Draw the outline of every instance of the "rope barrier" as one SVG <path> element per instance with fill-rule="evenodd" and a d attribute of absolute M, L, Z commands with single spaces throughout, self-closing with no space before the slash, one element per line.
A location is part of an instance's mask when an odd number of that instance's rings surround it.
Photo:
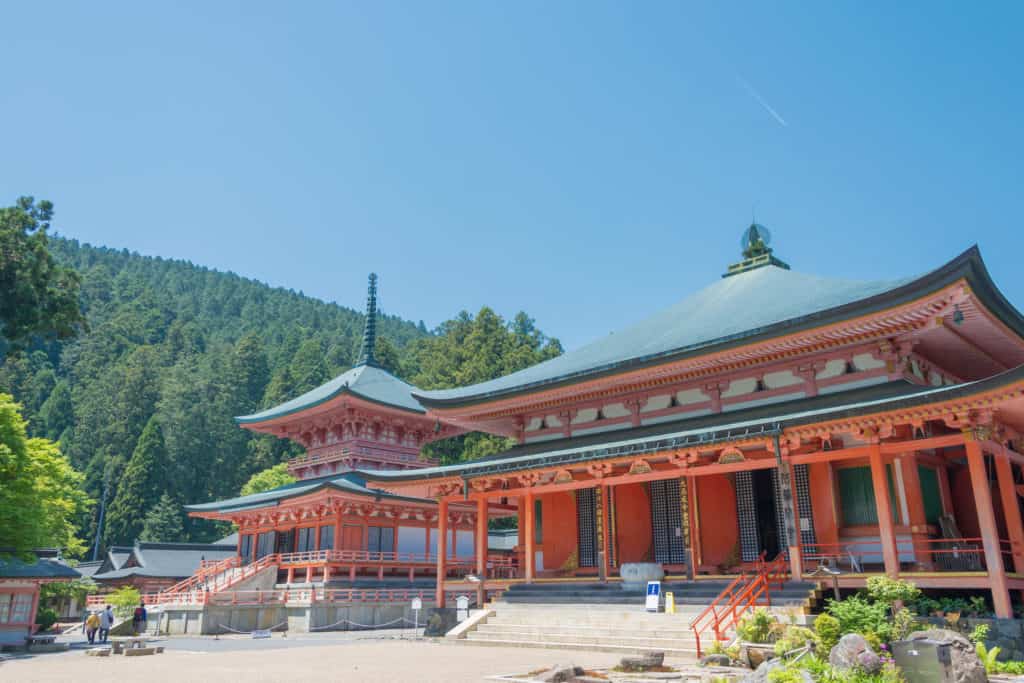
<path fill-rule="evenodd" d="M 377 624 L 363 624 L 347 619 L 343 619 L 331 624 L 322 626 L 310 627 L 310 631 L 326 630 L 342 624 L 349 624 L 358 628 L 373 629 L 379 629 L 402 622 L 416 626 L 420 626 L 420 624 L 404 617 L 401 617 L 385 623 Z"/>
<path fill-rule="evenodd" d="M 240 631 L 231 627 L 227 626 L 223 624 L 218 624 L 219 627 L 227 631 L 242 635 L 251 635 L 254 631 Z M 263 630 L 272 631 L 280 627 L 287 625 L 287 622 L 282 622 L 267 629 L 256 629 L 259 630 Z"/>

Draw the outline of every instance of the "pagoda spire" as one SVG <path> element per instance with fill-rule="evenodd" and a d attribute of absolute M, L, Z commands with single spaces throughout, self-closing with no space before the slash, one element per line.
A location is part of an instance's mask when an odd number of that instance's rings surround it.
<path fill-rule="evenodd" d="M 362 346 L 360 355 L 355 366 L 368 366 L 379 367 L 375 355 L 376 331 L 376 289 L 377 277 L 376 273 L 370 273 L 369 278 L 366 314 Z"/>

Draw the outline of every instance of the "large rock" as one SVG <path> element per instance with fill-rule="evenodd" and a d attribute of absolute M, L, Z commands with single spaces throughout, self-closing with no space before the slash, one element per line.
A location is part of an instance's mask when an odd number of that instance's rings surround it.
<path fill-rule="evenodd" d="M 731 659 L 728 655 L 722 654 L 711 654 L 703 657 L 698 661 L 701 667 L 713 666 L 729 666 L 733 663 Z"/>
<path fill-rule="evenodd" d="M 664 652 L 647 652 L 642 655 L 623 657 L 620 662 L 620 666 L 624 669 L 634 671 L 641 671 L 662 666 L 664 661 Z"/>
<path fill-rule="evenodd" d="M 578 676 L 582 676 L 585 670 L 581 667 L 570 665 L 558 665 L 536 677 L 535 680 L 547 683 L 572 683 L 576 681 Z"/>
<path fill-rule="evenodd" d="M 920 631 L 916 631 L 908 635 L 906 640 L 931 640 L 950 644 L 951 664 L 953 671 L 955 683 L 984 683 L 988 680 L 984 665 L 977 655 L 973 644 L 960 633 L 947 629 L 931 629 Z"/>
<path fill-rule="evenodd" d="M 832 667 L 844 671 L 856 668 L 862 669 L 868 673 L 875 673 L 881 669 L 881 660 L 868 644 L 864 637 L 858 634 L 845 634 L 832 649 L 829 656 L 829 662 Z"/>
<path fill-rule="evenodd" d="M 631 591 L 640 590 L 645 590 L 646 586 L 649 581 L 662 581 L 665 575 L 661 564 L 655 563 L 625 563 L 620 566 L 619 572 L 622 579 L 622 589 Z"/>

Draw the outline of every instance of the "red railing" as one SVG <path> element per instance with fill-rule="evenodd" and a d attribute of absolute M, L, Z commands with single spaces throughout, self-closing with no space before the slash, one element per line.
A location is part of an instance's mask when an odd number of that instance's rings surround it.
<path fill-rule="evenodd" d="M 236 566 L 239 560 L 238 556 L 233 556 L 219 561 L 201 560 L 199 569 L 191 576 L 169 587 L 165 590 L 160 592 L 169 593 L 175 593 L 195 590 L 210 578 L 218 575 Z"/>
<path fill-rule="evenodd" d="M 987 571 L 987 564 L 981 538 L 941 538 L 918 540 L 899 538 L 896 542 L 897 557 L 902 565 L 912 565 L 925 571 Z M 805 569 L 812 570 L 822 563 L 834 565 L 852 573 L 867 573 L 882 571 L 883 563 L 883 552 L 880 540 L 870 540 L 839 543 L 819 543 L 802 545 L 802 553 Z M 1005 561 L 1012 558 L 1013 545 L 1008 541 L 1000 540 L 1000 551 Z"/>
<path fill-rule="evenodd" d="M 706 609 L 690 622 L 690 627 L 694 633 L 698 657 L 702 655 L 701 634 L 712 631 L 714 640 L 723 641 L 727 639 L 728 632 L 732 630 L 747 611 L 758 605 L 770 605 L 770 585 L 775 584 L 781 586 L 785 582 L 787 575 L 785 555 L 781 554 L 771 562 L 765 562 L 765 553 L 761 553 L 755 564 L 755 571 L 753 575 L 742 574 L 731 582 L 711 603 Z"/>

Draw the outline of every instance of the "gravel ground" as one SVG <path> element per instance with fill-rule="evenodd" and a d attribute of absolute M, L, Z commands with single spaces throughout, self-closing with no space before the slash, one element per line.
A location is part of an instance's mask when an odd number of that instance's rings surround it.
<path fill-rule="evenodd" d="M 356 633 L 344 634 L 335 633 L 257 640 L 241 638 L 171 638 L 161 642 L 168 650 L 160 655 L 128 658 L 121 656 L 89 657 L 81 650 L 13 659 L 0 664 L 0 681 L 85 681 L 208 682 L 337 681 L 394 683 L 406 681 L 418 683 L 435 682 L 456 683 L 480 682 L 490 675 L 525 672 L 562 663 L 573 663 L 590 668 L 611 665 L 619 659 L 615 654 L 585 652 L 453 645 L 449 643 Z"/>

